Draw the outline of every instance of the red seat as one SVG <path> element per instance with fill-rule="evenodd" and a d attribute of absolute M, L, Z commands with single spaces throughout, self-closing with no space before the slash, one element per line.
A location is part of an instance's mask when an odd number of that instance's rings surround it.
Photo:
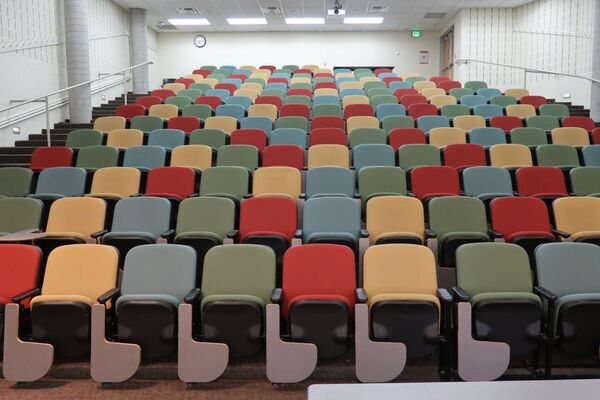
<path fill-rule="evenodd" d="M 309 138 L 309 146 L 312 146 L 322 144 L 338 144 L 346 146 L 347 144 L 347 135 L 344 129 L 340 128 L 319 128 L 311 130 Z"/>
<path fill-rule="evenodd" d="M 441 87 L 439 85 L 441 82 L 450 81 L 450 78 L 449 78 L 445 76 L 433 76 L 435 77 L 431 77 L 429 80 L 435 83 L 437 87 Z"/>
<path fill-rule="evenodd" d="M 272 72 L 277 69 L 276 66 L 270 65 L 263 65 L 258 68 L 260 69 L 266 69 L 271 71 Z"/>
<path fill-rule="evenodd" d="M 283 267 L 282 302 L 282 318 L 288 321 L 290 340 L 296 342 L 300 341 L 312 343 L 317 347 L 317 354 L 320 359 L 328 359 L 341 356 L 348 351 L 348 338 L 356 297 L 356 285 L 355 262 L 353 253 L 348 247 L 330 244 L 309 244 L 290 248 L 284 256 Z"/>
<path fill-rule="evenodd" d="M 592 139 L 594 144 L 600 144 L 600 128 L 596 128 L 592 130 Z"/>
<path fill-rule="evenodd" d="M 218 96 L 203 96 L 196 98 L 195 104 L 204 104 L 208 105 L 215 111 L 218 106 L 222 104 L 222 99 Z"/>
<path fill-rule="evenodd" d="M 31 156 L 30 169 L 34 171 L 38 171 L 52 167 L 68 167 L 72 165 L 73 151 L 70 147 L 61 147 L 55 146 L 53 147 L 39 147 L 34 150 Z"/>
<path fill-rule="evenodd" d="M 428 104 L 427 99 L 426 97 L 421 95 L 415 94 L 406 94 L 408 95 L 404 95 L 399 98 L 400 103 L 403 105 L 407 108 L 412 105 L 415 104 Z M 398 92 L 397 90 L 396 93 Z"/>
<path fill-rule="evenodd" d="M 403 96 L 410 95 L 419 95 L 418 91 L 414 89 L 410 88 L 403 88 L 399 89 L 394 90 L 394 94 L 398 100 L 399 103 L 400 101 Z"/>
<path fill-rule="evenodd" d="M 560 169 L 555 167 L 537 166 L 519 168 L 516 172 L 517 191 L 522 195 L 536 197 L 548 197 L 552 198 L 559 197 L 568 196 L 564 175 Z"/>
<path fill-rule="evenodd" d="M 407 107 L 407 114 L 411 117 L 416 120 L 421 116 L 438 115 L 438 109 L 435 105 L 431 104 L 423 104 L 419 103 L 417 104 L 413 104 Z"/>
<path fill-rule="evenodd" d="M 320 89 L 330 88 L 333 89 L 337 89 L 337 86 L 335 82 L 317 82 L 316 84 L 315 82 L 314 88 L 315 90 Z"/>
<path fill-rule="evenodd" d="M 224 89 L 229 91 L 230 95 L 234 96 L 233 95 L 234 93 L 237 89 L 236 85 L 231 83 L 217 83 L 214 88 L 217 89 Z"/>
<path fill-rule="evenodd" d="M 196 173 L 192 168 L 182 167 L 159 167 L 153 169 L 148 173 L 145 194 L 147 196 L 164 197 L 173 198 L 178 200 L 182 200 L 195 193 L 195 183 Z"/>
<path fill-rule="evenodd" d="M 129 104 L 127 105 L 120 105 L 116 110 L 116 115 L 123 117 L 129 120 L 137 116 L 141 116 L 145 115 L 146 108 L 139 104 Z"/>
<path fill-rule="evenodd" d="M 426 137 L 425 133 L 422 129 L 418 128 L 395 128 L 390 131 L 388 136 L 389 144 L 396 150 L 403 145 L 410 144 L 426 144 Z"/>
<path fill-rule="evenodd" d="M 447 166 L 420 166 L 411 170 L 411 176 L 412 192 L 421 200 L 425 200 L 432 197 L 449 196 L 456 196 L 460 195 L 460 187 L 458 171 L 455 168 Z"/>
<path fill-rule="evenodd" d="M 227 78 L 232 79 L 240 79 L 243 83 L 247 78 L 247 76 L 243 74 L 232 74 Z"/>
<path fill-rule="evenodd" d="M 378 76 L 383 73 L 392 73 L 393 71 L 392 69 L 386 68 L 378 68 L 373 71 L 376 76 Z"/>
<path fill-rule="evenodd" d="M 180 83 L 184 84 L 186 89 L 190 87 L 189 86 L 195 83 L 196 83 L 195 80 L 188 78 L 179 78 L 175 80 L 174 83 Z"/>
<path fill-rule="evenodd" d="M 196 69 L 191 72 L 195 75 L 201 75 L 205 78 L 212 73 L 212 71 L 207 69 Z"/>
<path fill-rule="evenodd" d="M 165 101 L 168 97 L 175 96 L 176 94 L 173 90 L 167 89 L 156 89 L 151 91 L 151 96 L 155 96 L 161 98 L 162 101 Z"/>
<path fill-rule="evenodd" d="M 538 108 L 542 105 L 546 104 L 546 98 L 542 96 L 536 96 L 530 95 L 532 96 L 525 96 L 521 97 L 520 102 L 520 104 L 528 104 L 533 106 L 537 109 Z"/>
<path fill-rule="evenodd" d="M 0 304 L 4 305 L 8 303 L 12 302 L 12 298 L 25 292 L 38 287 L 38 280 L 40 269 L 40 263 L 42 256 L 41 250 L 36 246 L 20 244 L 2 244 L 0 247 Z M 3 332 L 4 322 L 3 307 L 0 307 L 0 332 Z M 30 300 L 26 299 L 21 304 L 28 309 Z"/>
<path fill-rule="evenodd" d="M 513 116 L 495 116 L 490 119 L 490 126 L 493 127 L 502 129 L 505 133 L 509 133 L 513 128 L 519 128 L 523 127 L 523 122 L 519 117 Z"/>
<path fill-rule="evenodd" d="M 267 82 L 268 83 L 282 83 L 286 85 L 286 87 L 289 83 L 288 79 L 286 78 L 281 77 L 277 77 L 275 78 L 269 78 Z"/>
<path fill-rule="evenodd" d="M 280 238 L 283 242 L 283 250 L 290 246 L 297 227 L 297 208 L 295 200 L 282 196 L 260 196 L 244 200 L 241 204 L 240 209 L 239 235 L 241 243 L 268 244 Z"/>
<path fill-rule="evenodd" d="M 297 145 L 290 145 L 281 144 L 277 145 L 270 145 L 265 148 L 262 155 L 262 167 L 279 166 L 286 166 L 295 168 L 302 170 L 304 166 L 304 149 Z"/>
<path fill-rule="evenodd" d="M 374 116 L 374 111 L 371 105 L 367 104 L 349 104 L 344 109 L 344 119 L 346 119 L 357 116 Z"/>
<path fill-rule="evenodd" d="M 256 99 L 255 104 L 270 104 L 274 105 L 279 109 L 282 107 L 283 103 L 280 97 L 276 96 L 258 96 Z"/>
<path fill-rule="evenodd" d="M 301 95 L 309 97 L 309 98 L 312 97 L 312 92 L 308 89 L 289 89 L 287 93 L 287 96 L 297 95 Z"/>
<path fill-rule="evenodd" d="M 324 128 L 339 128 L 344 129 L 344 122 L 341 117 L 333 116 L 319 116 L 313 118 L 311 122 L 311 130 L 315 129 Z"/>
<path fill-rule="evenodd" d="M 562 127 L 579 127 L 584 129 L 590 132 L 596 128 L 594 120 L 589 117 L 581 116 L 571 116 L 562 118 Z"/>
<path fill-rule="evenodd" d="M 136 97 L 135 104 L 140 105 L 141 105 L 147 109 L 148 109 L 153 105 L 160 104 L 162 103 L 162 99 L 160 97 L 156 96 L 141 96 L 137 98 Z"/>
<path fill-rule="evenodd" d="M 487 164 L 485 151 L 482 145 L 471 143 L 465 144 L 451 144 L 444 147 L 443 151 L 444 161 L 444 165 L 452 167 L 457 169 L 461 169 L 473 166 L 486 166 Z"/>
<path fill-rule="evenodd" d="M 304 69 L 300 68 L 302 69 L 295 69 L 297 70 L 293 71 L 293 75 L 296 74 L 311 74 L 312 76 L 312 70 L 308 69 Z"/>
<path fill-rule="evenodd" d="M 303 117 L 310 120 L 310 109 L 308 105 L 302 104 L 283 104 L 279 111 L 279 116 L 281 117 L 294 116 Z"/>
<path fill-rule="evenodd" d="M 247 145 L 251 145 L 256 147 L 262 152 L 267 145 L 267 136 L 263 129 L 237 129 L 231 133 L 230 138 L 230 144 Z"/>
<path fill-rule="evenodd" d="M 328 77 L 333 78 L 333 74 L 328 72 L 319 72 L 314 74 L 313 77 L 317 78 Z"/>
<path fill-rule="evenodd" d="M 189 134 L 194 130 L 200 128 L 201 122 L 199 118 L 192 116 L 179 116 L 171 118 L 168 122 L 167 128 L 172 129 L 178 129 L 183 131 L 187 134 Z"/>
<path fill-rule="evenodd" d="M 383 78 L 383 82 L 385 83 L 387 87 L 389 87 L 391 82 L 399 81 L 397 82 L 403 81 L 401 77 L 397 77 L 391 76 L 392 77 L 387 77 Z"/>
<path fill-rule="evenodd" d="M 437 85 L 437 87 L 442 89 L 446 91 L 446 93 L 449 93 L 451 89 L 460 88 L 462 87 L 462 85 L 459 81 L 446 80 L 439 82 Z"/>

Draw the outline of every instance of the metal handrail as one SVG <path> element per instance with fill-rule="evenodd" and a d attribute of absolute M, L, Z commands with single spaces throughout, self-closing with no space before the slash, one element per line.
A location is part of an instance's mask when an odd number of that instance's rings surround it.
<path fill-rule="evenodd" d="M 569 74 L 560 72 L 544 70 L 535 68 L 525 67 L 491 62 L 479 60 L 471 59 L 457 59 L 454 64 L 468 64 L 472 62 L 508 68 L 516 69 L 524 71 L 524 87 L 526 87 L 527 79 L 527 73 L 537 73 L 553 75 L 569 77 L 577 78 L 586 80 L 593 83 L 600 83 L 600 80 L 580 75 Z"/>
<path fill-rule="evenodd" d="M 76 88 L 84 86 L 114 76 L 119 75 L 123 75 L 124 97 L 125 104 L 127 104 L 127 88 L 126 90 L 127 79 L 126 72 L 147 65 L 154 64 L 151 60 L 135 65 L 112 73 L 104 74 L 100 77 L 76 84 L 35 98 L 0 110 L 1 113 L 8 111 L 36 102 L 45 102 L 46 125 L 47 145 L 51 145 L 50 131 L 49 102 L 49 98 Z"/>

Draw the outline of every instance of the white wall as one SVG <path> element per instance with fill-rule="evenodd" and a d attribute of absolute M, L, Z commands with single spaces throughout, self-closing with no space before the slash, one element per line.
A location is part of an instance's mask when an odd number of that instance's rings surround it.
<path fill-rule="evenodd" d="M 439 36 L 437 32 L 423 32 L 421 39 L 412 39 L 409 31 L 397 31 L 393 32 L 269 32 L 241 33 L 206 33 L 207 45 L 201 49 L 196 48 L 193 43 L 194 33 L 158 33 L 158 47 L 160 62 L 159 77 L 177 77 L 188 74 L 202 65 L 254 65 L 269 64 L 279 66 L 286 64 L 317 64 L 328 68 L 345 65 L 387 65 L 394 66 L 401 72 L 416 71 L 427 77 L 439 74 Z M 419 54 L 421 50 L 429 51 L 429 65 L 419 65 Z"/>

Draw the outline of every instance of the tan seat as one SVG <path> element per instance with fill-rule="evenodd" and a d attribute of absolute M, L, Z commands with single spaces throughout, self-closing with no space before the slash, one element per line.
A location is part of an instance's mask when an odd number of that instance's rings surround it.
<path fill-rule="evenodd" d="M 345 107 L 352 104 L 371 104 L 369 103 L 369 99 L 367 96 L 361 95 L 348 95 L 344 97 L 343 96 L 342 103 L 343 108 L 347 108 Z"/>
<path fill-rule="evenodd" d="M 510 168 L 516 168 L 528 166 L 533 166 L 531 152 L 527 146 L 519 144 L 498 144 L 491 146 L 489 151 L 491 166 Z"/>
<path fill-rule="evenodd" d="M 421 92 L 425 89 L 428 89 L 437 88 L 435 82 L 429 81 L 418 81 L 413 83 L 413 88 L 419 92 L 419 93 L 425 95 Z"/>
<path fill-rule="evenodd" d="M 556 225 L 557 229 L 568 233 L 571 235 L 570 239 L 576 241 L 584 241 L 587 239 L 591 239 L 596 242 L 600 239 L 600 197 L 565 197 L 554 200 L 553 207 Z"/>
<path fill-rule="evenodd" d="M 307 162 L 307 168 L 312 168 L 324 166 L 336 166 L 345 168 L 349 168 L 350 165 L 349 160 L 349 150 L 345 145 L 329 144 L 323 144 L 319 145 L 315 145 L 310 147 L 308 151 Z"/>
<path fill-rule="evenodd" d="M 484 117 L 478 116 L 473 115 L 471 116 L 458 116 L 454 117 L 453 122 L 454 127 L 463 129 L 465 131 L 470 131 L 473 129 L 486 127 L 486 122 Z"/>
<path fill-rule="evenodd" d="M 96 197 L 116 199 L 124 198 L 140 193 L 140 185 L 141 173 L 137 168 L 123 167 L 105 167 L 97 170 L 94 174 L 90 194 L 85 196 L 92 197 Z"/>
<path fill-rule="evenodd" d="M 263 75 L 267 77 L 267 81 L 271 76 L 272 74 L 271 70 L 267 69 L 259 69 L 254 73 L 250 75 Z"/>
<path fill-rule="evenodd" d="M 143 145 L 143 141 L 144 135 L 142 131 L 137 129 L 116 129 L 108 133 L 107 138 L 106 146 L 119 148 L 124 149 L 131 147 Z"/>
<path fill-rule="evenodd" d="M 322 73 L 334 74 L 333 73 L 331 69 L 323 68 L 318 68 L 314 70 L 313 69 L 313 74 Z"/>
<path fill-rule="evenodd" d="M 302 84 L 310 84 L 312 83 L 311 78 L 305 77 L 292 77 L 290 81 L 290 85 L 301 83 Z"/>
<path fill-rule="evenodd" d="M 356 117 L 351 117 L 347 119 L 346 124 L 346 129 L 349 136 L 353 130 L 359 128 L 379 128 L 379 121 L 376 117 L 362 116 L 354 116 Z"/>
<path fill-rule="evenodd" d="M 258 90 L 252 89 L 238 89 L 234 91 L 234 96 L 241 96 L 250 98 L 254 104 L 259 94 Z"/>
<path fill-rule="evenodd" d="M 344 81 L 346 82 L 341 82 L 338 86 L 338 88 L 340 92 L 347 89 L 363 89 L 363 85 L 361 82 L 355 81 Z"/>
<path fill-rule="evenodd" d="M 225 132 L 230 135 L 233 131 L 237 129 L 238 121 L 234 117 L 224 116 L 218 116 L 214 117 L 210 117 L 205 120 L 204 129 L 219 129 Z"/>
<path fill-rule="evenodd" d="M 319 71 L 319 65 L 313 64 L 306 64 L 308 65 L 303 65 L 301 69 L 308 69 L 312 71 L 314 74 L 318 69 Z M 329 69 L 328 71 L 330 72 Z"/>
<path fill-rule="evenodd" d="M 251 83 L 244 83 L 240 86 L 240 90 L 250 89 L 256 91 L 259 96 L 261 92 L 263 88 L 263 86 L 261 84 L 253 82 L 249 82 Z"/>
<path fill-rule="evenodd" d="M 335 76 L 336 80 L 338 78 L 355 78 L 354 74 L 351 72 L 339 72 L 341 73 L 336 73 Z M 341 87 L 340 90 L 342 90 Z"/>
<path fill-rule="evenodd" d="M 374 76 L 362 76 L 359 80 L 359 81 L 363 86 L 364 88 L 364 84 L 368 82 L 378 82 L 382 81 L 378 78 Z"/>
<path fill-rule="evenodd" d="M 248 116 L 251 117 L 258 116 L 267 117 L 274 121 L 278 118 L 278 110 L 276 106 L 272 104 L 256 104 L 249 107 L 248 112 Z"/>
<path fill-rule="evenodd" d="M 252 65 L 244 65 L 239 67 L 239 70 L 248 70 L 252 72 L 256 71 L 257 69 L 258 68 Z"/>
<path fill-rule="evenodd" d="M 505 107 L 507 117 L 508 116 L 514 116 L 520 118 L 526 118 L 536 116 L 536 111 L 534 106 L 529 104 L 512 104 Z"/>
<path fill-rule="evenodd" d="M 424 212 L 422 202 L 415 197 L 397 196 L 382 196 L 372 198 L 367 202 L 366 209 L 366 227 L 369 234 L 369 240 L 371 245 L 387 241 L 400 240 L 409 242 L 414 241 L 422 244 L 425 243 L 425 233 Z"/>
<path fill-rule="evenodd" d="M 284 196 L 296 199 L 301 195 L 301 174 L 298 169 L 290 167 L 276 167 L 265 167 L 256 169 L 253 176 L 253 196 L 277 195 Z"/>
<path fill-rule="evenodd" d="M 185 85 L 182 83 L 168 83 L 164 85 L 163 84 L 163 89 L 170 90 L 171 90 L 176 94 L 180 92 L 181 91 L 186 89 Z"/>
<path fill-rule="evenodd" d="M 518 100 L 525 96 L 529 96 L 529 92 L 527 89 L 521 88 L 509 88 L 511 89 L 506 89 L 504 95 L 506 96 L 510 96 L 515 98 Z"/>
<path fill-rule="evenodd" d="M 56 237 L 57 236 L 74 238 L 82 242 L 92 239 L 90 234 L 98 232 L 103 230 L 105 226 L 106 204 L 104 200 L 98 198 L 82 197 L 65 197 L 57 200 L 53 202 L 49 212 L 48 221 L 46 228 L 46 233 L 50 236 Z"/>
<path fill-rule="evenodd" d="M 118 129 L 126 129 L 126 118 L 119 116 L 107 116 L 105 117 L 100 117 L 94 120 L 93 129 L 99 131 L 106 133 Z"/>
<path fill-rule="evenodd" d="M 150 107 L 148 113 L 149 116 L 154 116 L 162 118 L 166 120 L 173 118 L 178 116 L 179 109 L 178 109 L 177 105 L 171 104 L 155 104 Z"/>
<path fill-rule="evenodd" d="M 404 72 L 399 74 L 399 76 L 404 80 L 405 80 L 410 77 L 419 77 L 420 75 L 419 73 L 413 72 Z"/>
<path fill-rule="evenodd" d="M 457 104 L 457 100 L 455 96 L 445 95 L 434 95 L 433 96 L 429 98 L 431 104 L 432 104 L 439 108 L 443 107 L 445 105 L 453 105 Z"/>
<path fill-rule="evenodd" d="M 201 83 L 202 79 L 203 81 L 203 76 L 201 75 L 195 74 L 191 74 L 189 75 L 185 75 L 184 78 L 186 78 L 194 80 L 195 83 Z"/>
<path fill-rule="evenodd" d="M 442 148 L 448 145 L 453 144 L 462 144 L 466 143 L 466 133 L 463 129 L 454 127 L 454 128 L 443 127 L 441 128 L 434 128 L 430 130 L 429 137 L 429 143 L 439 148 Z"/>
<path fill-rule="evenodd" d="M 446 93 L 444 89 L 434 88 L 425 88 L 419 93 L 428 99 L 429 101 L 432 97 L 437 96 L 444 96 Z M 422 81 L 418 82 L 414 82 L 416 83 L 420 83 L 425 82 L 427 81 Z M 448 96 L 451 97 L 455 97 L 453 96 Z"/>
<path fill-rule="evenodd" d="M 321 89 L 316 89 L 314 92 L 314 97 L 323 96 L 339 96 L 337 89 L 329 88 L 319 88 Z"/>
<path fill-rule="evenodd" d="M 202 80 L 198 83 L 203 83 L 208 85 L 212 88 L 213 88 L 220 82 L 216 79 L 210 78 L 206 78 Z"/>
<path fill-rule="evenodd" d="M 212 161 L 212 151 L 211 147 L 204 145 L 187 145 L 183 146 L 178 146 L 173 149 L 171 155 L 171 159 L 170 166 L 189 167 L 201 170 L 211 167 Z"/>
<path fill-rule="evenodd" d="M 590 144 L 589 136 L 587 131 L 583 128 L 575 127 L 562 127 L 560 128 L 556 128 L 551 131 L 552 143 L 555 144 L 569 145 L 579 147 L 585 146 Z"/>

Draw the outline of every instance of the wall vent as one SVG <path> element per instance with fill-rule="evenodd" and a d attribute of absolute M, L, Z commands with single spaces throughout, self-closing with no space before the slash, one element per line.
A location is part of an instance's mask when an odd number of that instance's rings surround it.
<path fill-rule="evenodd" d="M 263 14 L 281 14 L 282 12 L 281 7 L 269 6 L 268 7 L 264 7 L 262 10 Z"/>
<path fill-rule="evenodd" d="M 446 17 L 447 13 L 438 13 L 433 12 L 425 14 L 424 18 L 427 19 L 441 19 L 445 17 Z"/>
<path fill-rule="evenodd" d="M 178 13 L 184 15 L 198 15 L 199 13 L 198 9 L 191 7 L 180 7 L 182 8 L 177 8 Z"/>
<path fill-rule="evenodd" d="M 379 14 L 383 14 L 387 12 L 389 8 L 388 6 L 372 6 L 368 8 L 368 13 Z"/>

